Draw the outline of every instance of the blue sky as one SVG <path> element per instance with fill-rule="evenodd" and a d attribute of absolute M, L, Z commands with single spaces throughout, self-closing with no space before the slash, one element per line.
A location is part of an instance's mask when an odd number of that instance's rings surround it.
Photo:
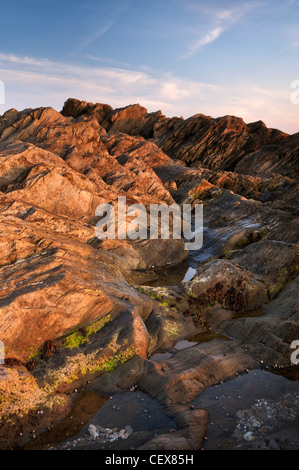
<path fill-rule="evenodd" d="M 254 0 L 250 1 L 216 0 L 82 0 L 11 0 L 1 2 L 0 55 L 0 81 L 5 85 L 5 103 L 0 89 L 0 114 L 12 107 L 22 109 L 27 107 L 52 106 L 59 111 L 69 96 L 88 101 L 107 103 L 115 108 L 135 103 L 145 106 L 150 112 L 160 109 L 168 116 L 182 116 L 186 118 L 199 112 L 216 117 L 230 114 L 242 117 L 246 123 L 261 119 L 270 127 L 276 127 L 290 133 L 299 132 L 299 105 L 291 102 L 291 83 L 299 79 L 299 0 Z"/>

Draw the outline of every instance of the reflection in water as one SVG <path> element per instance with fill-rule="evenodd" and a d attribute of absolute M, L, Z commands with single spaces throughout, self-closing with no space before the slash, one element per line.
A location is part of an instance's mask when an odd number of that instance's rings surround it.
<path fill-rule="evenodd" d="M 74 402 L 70 413 L 59 423 L 51 430 L 39 436 L 32 444 L 28 444 L 25 448 L 26 450 L 33 449 L 47 449 L 54 446 L 60 442 L 77 434 L 96 412 L 105 404 L 108 399 L 93 391 L 84 391 Z"/>
<path fill-rule="evenodd" d="M 289 380 L 281 375 L 276 375 L 266 370 L 255 370 L 216 386 L 210 387 L 191 403 L 196 407 L 210 409 L 210 423 L 208 427 L 207 440 L 204 444 L 204 449 L 231 449 L 240 448 L 262 442 L 266 436 L 274 432 L 279 433 L 285 432 L 285 428 L 299 425 L 299 387 L 298 382 Z"/>
<path fill-rule="evenodd" d="M 234 314 L 232 317 L 232 319 L 253 317 L 260 317 L 265 315 L 265 312 L 260 308 L 261 309 L 249 310 L 245 311 L 247 312 L 243 312 L 237 313 L 239 312 L 234 312 Z"/>
<path fill-rule="evenodd" d="M 69 449 L 80 450 L 124 449 L 137 448 L 153 437 L 155 433 L 161 434 L 168 433 L 170 429 L 176 428 L 174 421 L 166 415 L 164 408 L 158 401 L 141 392 L 125 392 L 106 398 L 94 391 L 85 391 L 75 402 L 69 415 L 59 423 L 50 431 L 38 437 L 35 442 L 26 446 L 25 450 L 46 450 L 55 448 L 55 450 Z M 107 440 L 99 439 L 93 440 L 88 430 L 90 424 L 111 430 L 115 429 L 119 431 L 127 426 L 131 426 L 132 434 L 126 439 Z"/>
<path fill-rule="evenodd" d="M 229 337 L 224 335 L 220 333 L 218 333 L 212 330 L 208 330 L 210 331 L 205 331 L 192 336 L 188 338 L 188 341 L 191 342 L 196 342 L 197 344 L 205 342 L 210 341 L 217 338 L 218 339 L 224 339 L 229 341 L 230 339 Z"/>
<path fill-rule="evenodd" d="M 182 282 L 188 270 L 189 266 L 185 261 L 175 266 L 169 266 L 162 268 L 144 271 L 140 271 L 132 273 L 132 281 L 137 285 L 141 285 L 155 287 L 165 287 L 176 286 Z"/>
<path fill-rule="evenodd" d="M 89 421 L 76 436 L 72 440 L 68 439 L 55 448 L 60 449 L 71 449 L 82 450 L 86 449 L 99 450 L 105 449 L 126 450 L 139 447 L 153 437 L 155 433 L 160 434 L 167 433 L 176 427 L 174 421 L 165 414 L 164 407 L 157 400 L 140 391 L 132 392 L 125 392 L 112 396 L 92 417 Z M 88 430 L 90 425 L 99 426 L 102 428 L 120 431 L 129 425 L 133 433 L 126 439 L 101 439 L 91 440 Z"/>
<path fill-rule="evenodd" d="M 186 282 L 192 280 L 196 273 L 197 273 L 197 269 L 190 267 L 189 267 L 187 271 L 183 280 L 184 281 Z"/>
<path fill-rule="evenodd" d="M 191 336 L 186 339 L 179 340 L 171 349 L 165 350 L 162 349 L 155 352 L 150 358 L 151 361 L 156 362 L 162 362 L 172 357 L 175 353 L 184 349 L 190 348 L 199 344 L 210 341 L 214 339 L 223 339 L 229 341 L 230 338 L 222 334 L 216 332 L 212 330 L 208 330 L 210 331 L 205 331 Z"/>
<path fill-rule="evenodd" d="M 168 359 L 173 356 L 173 354 L 169 352 L 160 352 L 162 353 L 157 353 L 152 356 L 151 356 L 150 360 L 154 362 L 162 362 Z"/>

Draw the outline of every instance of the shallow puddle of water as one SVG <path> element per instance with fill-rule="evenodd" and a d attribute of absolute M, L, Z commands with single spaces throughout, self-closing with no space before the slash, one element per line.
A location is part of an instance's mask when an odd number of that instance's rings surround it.
<path fill-rule="evenodd" d="M 78 433 L 96 412 L 106 403 L 108 399 L 93 391 L 84 391 L 74 402 L 71 411 L 62 421 L 49 431 L 37 437 L 37 439 L 32 443 L 28 444 L 25 448 L 27 450 L 47 449 L 54 446 L 67 438 L 70 438 Z"/>
<path fill-rule="evenodd" d="M 237 313 L 235 312 L 232 318 L 235 319 L 245 318 L 252 317 L 260 317 L 265 315 L 265 312 L 261 309 L 254 309 L 256 310 L 246 311 L 247 312 Z"/>
<path fill-rule="evenodd" d="M 154 362 L 162 362 L 172 357 L 173 355 L 173 353 L 169 352 L 159 352 L 161 353 L 157 353 L 150 357 L 150 360 Z"/>
<path fill-rule="evenodd" d="M 192 280 L 196 273 L 197 273 L 197 269 L 193 268 L 194 267 L 189 267 L 187 271 L 183 280 L 185 282 Z"/>
<path fill-rule="evenodd" d="M 267 436 L 275 431 L 279 433 L 281 429 L 298 425 L 299 419 L 299 385 L 297 381 L 291 381 L 282 375 L 274 374 L 268 371 L 260 370 L 255 370 L 219 385 L 210 387 L 191 403 L 197 408 L 207 408 L 210 412 L 210 423 L 208 427 L 207 438 L 203 447 L 208 450 L 227 449 L 239 449 L 263 440 Z"/>
<path fill-rule="evenodd" d="M 162 406 L 156 400 L 141 392 L 124 392 L 105 399 L 97 393 L 88 391 L 83 393 L 75 402 L 71 413 L 60 423 L 50 431 L 42 435 L 31 445 L 25 449 L 51 449 L 60 450 L 64 449 L 85 450 L 111 450 L 126 450 L 139 447 L 157 434 L 167 433 L 171 429 L 176 429 L 174 421 L 166 415 Z M 104 429 L 109 429 L 110 434 L 101 434 L 99 438 L 93 440 L 88 429 L 90 425 L 99 426 Z M 119 437 L 117 433 L 128 426 L 132 429 L 132 433 L 126 440 Z"/>
<path fill-rule="evenodd" d="M 210 341 L 214 339 L 224 339 L 228 341 L 231 339 L 226 336 L 211 330 L 212 331 L 207 331 L 199 333 L 190 337 L 186 339 L 179 340 L 173 347 L 168 350 L 160 350 L 158 351 L 150 357 L 150 360 L 154 362 L 162 362 L 172 357 L 176 353 L 184 349 L 190 348 L 199 344 Z"/>
<path fill-rule="evenodd" d="M 168 267 L 155 271 L 154 278 L 144 282 L 141 284 L 144 285 L 154 287 L 165 287 L 176 286 L 185 280 L 186 275 L 188 278 L 191 274 L 190 267 L 185 261 L 179 265 L 171 267 L 172 266 Z"/>
<path fill-rule="evenodd" d="M 199 343 L 195 342 L 194 342 L 187 340 L 184 339 L 179 341 L 174 345 L 174 349 L 178 351 L 192 347 Z"/>
<path fill-rule="evenodd" d="M 213 340 L 214 339 L 223 339 L 229 341 L 230 341 L 230 338 L 220 333 L 218 333 L 212 330 L 208 330 L 210 331 L 205 331 L 192 336 L 187 338 L 188 342 L 190 342 L 198 344 Z"/>
<path fill-rule="evenodd" d="M 80 432 L 72 441 L 68 441 L 60 444 L 56 449 L 90 449 L 99 450 L 103 449 L 120 450 L 126 450 L 139 447 L 150 439 L 156 434 L 168 433 L 170 429 L 177 429 L 174 421 L 166 415 L 163 408 L 158 401 L 154 399 L 142 392 L 124 392 L 112 397 L 98 410 Z M 121 430 L 128 426 L 133 430 L 132 434 L 126 439 L 117 438 L 114 440 L 109 437 L 110 436 L 93 441 L 88 433 L 88 429 L 91 424 L 105 428 Z"/>

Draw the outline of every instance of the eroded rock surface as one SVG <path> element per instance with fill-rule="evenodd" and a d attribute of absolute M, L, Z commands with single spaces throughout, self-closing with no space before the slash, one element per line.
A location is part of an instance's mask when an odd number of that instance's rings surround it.
<path fill-rule="evenodd" d="M 298 282 L 298 133 L 291 136 L 267 127 L 261 121 L 247 125 L 242 119 L 230 116 L 215 119 L 201 114 L 188 118 L 166 118 L 161 112 L 151 113 L 138 104 L 113 110 L 108 104 L 89 103 L 69 98 L 60 113 L 52 108 L 10 110 L 0 117 L 0 339 L 5 345 L 5 363 L 0 370 L 0 448 L 11 448 L 24 444 L 34 434 L 42 431 L 69 410 L 74 390 L 83 390 L 86 386 L 95 392 L 109 395 L 137 387 L 161 403 L 177 425 L 173 432 L 154 437 L 140 448 L 158 450 L 201 448 L 208 421 L 208 411 L 190 408 L 188 404 L 208 387 L 263 364 L 270 368 L 279 365 L 290 366 L 290 343 L 299 337 L 297 292 Z M 204 204 L 204 239 L 202 248 L 189 254 L 182 239 L 156 240 L 98 240 L 95 229 L 99 219 L 95 212 L 99 204 L 110 202 L 116 208 L 119 196 L 126 196 L 128 204 L 192 204 Z M 172 286 L 162 282 L 170 267 L 182 265 L 185 260 L 193 269 L 192 278 Z M 156 287 L 147 285 L 154 279 Z"/>

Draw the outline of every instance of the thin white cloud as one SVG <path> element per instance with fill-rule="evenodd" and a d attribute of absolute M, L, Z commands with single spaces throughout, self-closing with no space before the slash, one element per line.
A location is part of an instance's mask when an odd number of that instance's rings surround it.
<path fill-rule="evenodd" d="M 170 77 L 167 79 L 162 80 L 158 92 L 159 96 L 160 96 L 165 100 L 173 102 L 178 102 L 187 101 L 195 97 L 201 101 L 205 101 L 206 97 L 212 93 L 216 94 L 222 92 L 218 86 L 201 82 L 197 82 L 185 79 L 181 79 L 174 77 Z"/>
<path fill-rule="evenodd" d="M 106 58 L 98 56 L 95 56 L 91 54 L 86 54 L 85 56 L 79 55 L 78 57 L 89 59 L 89 60 L 94 62 L 98 62 L 102 64 L 106 63 L 117 66 L 125 67 L 129 67 L 129 64 L 124 62 L 120 62 L 116 60 L 110 58 Z"/>
<path fill-rule="evenodd" d="M 83 51 L 85 48 L 93 43 L 102 36 L 106 34 L 113 25 L 115 23 L 111 22 L 110 22 L 105 25 L 99 28 L 95 31 L 86 36 L 76 47 L 74 53 L 77 54 Z"/>
<path fill-rule="evenodd" d="M 161 96 L 162 96 L 166 99 L 174 100 L 176 101 L 186 97 L 189 96 L 189 91 L 183 88 L 180 88 L 177 83 L 173 82 L 168 82 L 162 83 L 160 91 Z"/>
<path fill-rule="evenodd" d="M 121 0 L 117 1 L 115 0 L 110 8 L 103 15 L 102 9 L 101 2 L 93 2 L 96 4 L 94 6 L 82 5 L 82 6 L 90 9 L 91 8 L 93 12 L 93 17 L 86 28 L 83 27 L 81 31 L 90 31 L 86 36 L 82 38 L 78 38 L 79 42 L 75 45 L 73 53 L 78 54 L 82 52 L 89 46 L 95 42 L 101 37 L 105 35 L 117 22 L 123 13 L 128 9 L 131 4 L 133 0 Z"/>
<path fill-rule="evenodd" d="M 245 14 L 257 6 L 257 5 L 253 3 L 251 4 L 247 3 L 245 4 L 235 6 L 229 9 L 211 9 L 207 12 L 205 12 L 197 5 L 189 5 L 189 9 L 193 9 L 201 17 L 205 17 L 205 25 L 199 27 L 205 31 L 200 37 L 189 43 L 186 53 L 180 57 L 186 59 L 191 57 L 204 47 L 214 42 L 224 33 L 245 16 Z"/>
<path fill-rule="evenodd" d="M 225 30 L 223 27 L 216 27 L 197 40 L 191 44 L 189 46 L 188 51 L 184 56 L 184 58 L 188 58 L 192 56 L 199 50 L 203 47 L 215 41 Z"/>
<path fill-rule="evenodd" d="M 0 114 L 10 108 L 22 109 L 30 107 L 51 106 L 60 111 L 66 98 L 72 97 L 91 102 L 109 103 L 113 108 L 139 103 L 147 108 L 149 112 L 160 110 L 168 116 L 182 116 L 187 117 L 200 113 L 216 117 L 228 114 L 235 115 L 243 118 L 246 123 L 262 119 L 267 126 L 280 128 L 289 133 L 298 132 L 298 106 L 291 105 L 290 98 L 291 89 L 288 82 L 284 90 L 276 89 L 272 82 L 264 88 L 259 83 L 245 83 L 241 81 L 232 85 L 218 86 L 214 84 L 189 80 L 165 74 L 158 74 L 150 70 L 146 72 L 113 67 L 85 67 L 42 59 L 0 53 L 0 80 L 5 84 L 5 106 L 0 104 Z"/>
<path fill-rule="evenodd" d="M 0 63 L 3 62 L 8 62 L 18 64 L 41 66 L 50 65 L 52 61 L 48 61 L 47 59 L 37 59 L 30 57 L 26 56 L 20 57 L 22 56 L 17 56 L 13 54 L 4 54 L 0 52 Z"/>
<path fill-rule="evenodd" d="M 192 101 L 194 104 L 194 95 L 198 103 L 206 97 L 206 90 L 214 91 L 218 88 L 210 84 L 187 80 L 179 79 L 165 75 L 157 77 L 151 72 L 136 71 L 118 67 L 86 67 L 33 58 L 0 53 L 0 78 L 7 86 L 6 107 L 17 107 L 52 106 L 60 110 L 64 101 L 70 96 L 94 102 L 105 102 L 115 107 L 125 106 L 131 103 L 149 104 L 152 112 L 163 107 L 163 112 L 167 112 L 171 115 L 175 114 L 177 109 L 177 103 Z"/>
<path fill-rule="evenodd" d="M 250 89 L 254 92 L 263 95 L 269 96 L 273 96 L 274 94 L 273 90 L 263 88 L 256 86 L 254 86 Z"/>

